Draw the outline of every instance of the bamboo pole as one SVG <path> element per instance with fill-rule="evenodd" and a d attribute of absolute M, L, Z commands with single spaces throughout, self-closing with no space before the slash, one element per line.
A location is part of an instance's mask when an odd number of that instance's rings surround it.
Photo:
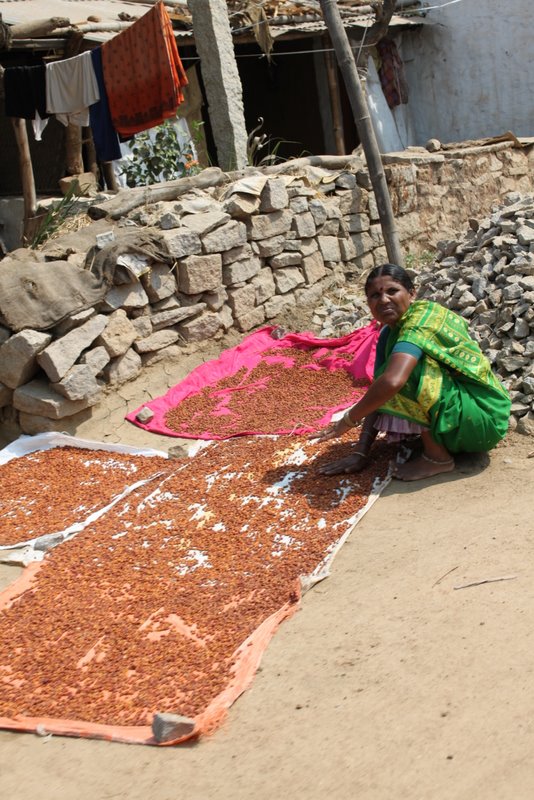
<path fill-rule="evenodd" d="M 344 79 L 359 136 L 366 158 L 369 174 L 376 200 L 380 222 L 389 261 L 402 266 L 404 259 L 399 239 L 382 161 L 363 89 L 360 80 L 351 47 L 335 0 L 320 0 L 323 16 L 331 37 L 340 69 Z"/>
<path fill-rule="evenodd" d="M 36 215 L 37 203 L 35 183 L 28 137 L 27 129 L 25 120 L 18 118 L 11 118 L 13 126 L 18 150 L 24 205 L 23 236 L 23 243 L 27 244 L 35 225 L 34 220 Z"/>

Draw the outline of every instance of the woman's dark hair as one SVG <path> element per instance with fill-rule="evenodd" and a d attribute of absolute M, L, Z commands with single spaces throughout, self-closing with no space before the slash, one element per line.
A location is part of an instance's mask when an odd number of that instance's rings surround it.
<path fill-rule="evenodd" d="M 403 286 L 407 291 L 412 292 L 414 289 L 414 285 L 407 271 L 403 268 L 397 265 L 386 263 L 373 268 L 367 277 L 364 288 L 365 293 L 367 294 L 370 284 L 375 278 L 382 277 L 389 277 Z"/>

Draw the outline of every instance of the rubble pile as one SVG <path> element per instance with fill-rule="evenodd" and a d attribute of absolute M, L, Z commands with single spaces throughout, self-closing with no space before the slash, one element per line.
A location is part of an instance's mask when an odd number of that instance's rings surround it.
<path fill-rule="evenodd" d="M 481 220 L 471 219 L 468 232 L 459 239 L 439 242 L 437 264 L 418 275 L 419 296 L 437 301 L 468 319 L 470 330 L 489 359 L 495 372 L 510 392 L 512 400 L 512 414 L 520 430 L 534 433 L 534 196 L 512 193 L 506 196 L 504 205 L 496 208 L 490 216 Z"/>
<path fill-rule="evenodd" d="M 323 297 L 321 306 L 315 308 L 312 324 L 314 330 L 323 338 L 333 338 L 343 336 L 369 323 L 372 318 L 369 311 L 365 297 L 361 288 L 351 290 L 350 284 L 333 291 Z"/>
<path fill-rule="evenodd" d="M 506 196 L 504 205 L 495 208 L 490 216 L 481 220 L 471 219 L 468 230 L 461 238 L 439 242 L 435 263 L 412 275 L 418 288 L 418 297 L 436 301 L 466 318 L 471 332 L 492 364 L 492 368 L 509 391 L 512 399 L 512 426 L 525 433 L 534 433 L 534 196 L 511 193 Z M 362 289 L 352 291 L 346 286 L 329 297 L 324 297 L 321 306 L 315 309 L 313 324 L 321 336 L 340 336 L 368 322 L 370 318 Z"/>

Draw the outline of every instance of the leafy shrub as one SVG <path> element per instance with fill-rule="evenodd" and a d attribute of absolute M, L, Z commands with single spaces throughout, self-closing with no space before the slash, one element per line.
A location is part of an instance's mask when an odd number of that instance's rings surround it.
<path fill-rule="evenodd" d="M 171 180 L 196 173 L 200 171 L 191 140 L 185 144 L 180 139 L 179 133 L 171 120 L 167 120 L 155 129 L 147 130 L 136 135 L 128 144 L 131 151 L 131 156 L 124 165 L 123 170 L 128 187 L 142 186 L 164 180 Z"/>

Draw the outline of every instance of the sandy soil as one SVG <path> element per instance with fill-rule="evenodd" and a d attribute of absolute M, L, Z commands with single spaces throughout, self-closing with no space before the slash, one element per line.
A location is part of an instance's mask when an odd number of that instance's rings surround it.
<path fill-rule="evenodd" d="M 223 727 L 212 737 L 179 748 L 152 748 L 101 742 L 0 732 L 0 797 L 12 800 L 142 800 L 170 800 L 184 795 L 191 800 L 271 800 L 276 797 L 375 800 L 526 800 L 534 795 L 534 722 L 534 649 L 532 560 L 534 491 L 534 440 L 512 435 L 487 458 L 463 458 L 454 473 L 415 484 L 392 483 L 355 530 L 335 562 L 332 576 L 305 596 L 302 609 L 277 631 L 251 689 L 235 703 Z M 166 448 L 179 441 L 146 434 L 123 420 L 124 413 L 178 381 L 199 359 L 193 355 L 179 365 L 155 366 L 149 376 L 120 388 L 77 432 L 81 437 Z M 0 588 L 16 577 L 17 568 L 0 567 Z M 514 579 L 462 588 L 465 584 L 505 576 Z"/>

